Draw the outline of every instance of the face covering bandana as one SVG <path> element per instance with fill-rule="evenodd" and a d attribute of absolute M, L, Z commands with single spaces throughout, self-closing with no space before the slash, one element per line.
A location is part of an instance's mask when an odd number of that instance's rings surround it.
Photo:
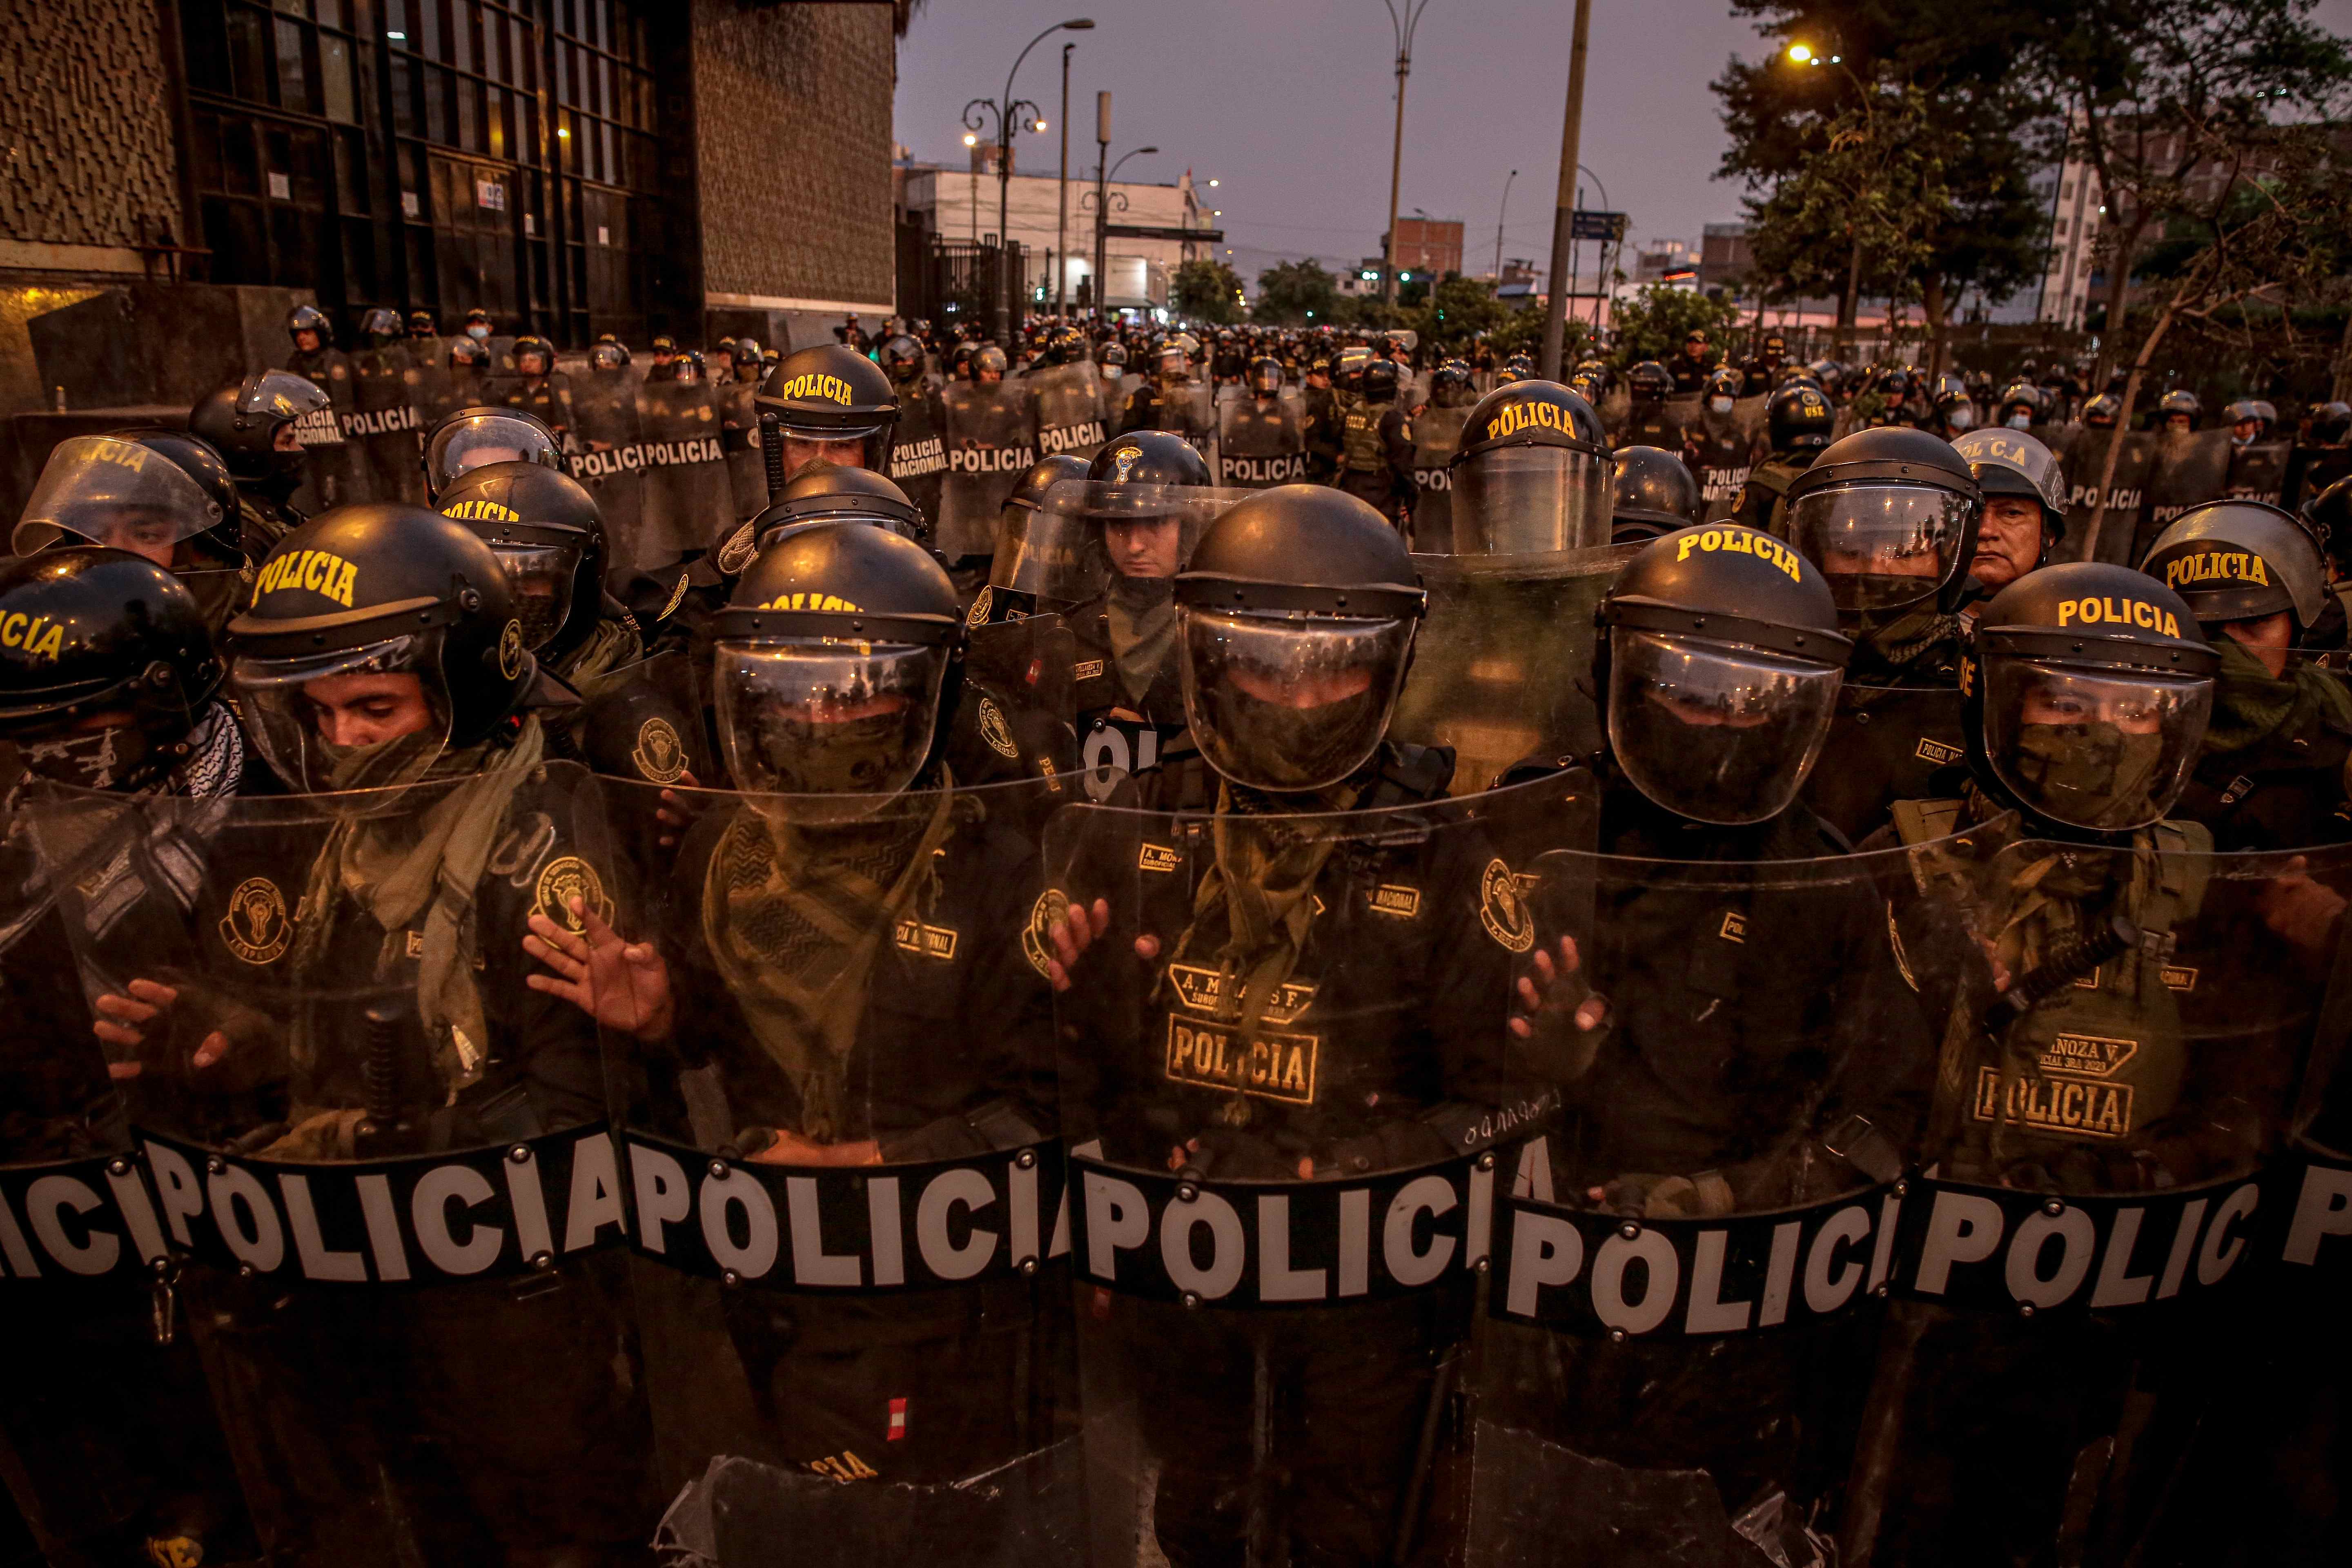
<path fill-rule="evenodd" d="M 153 754 L 144 733 L 132 725 L 118 725 L 97 731 L 63 734 L 47 740 L 24 743 L 21 749 L 26 770 L 47 780 L 89 790 L 125 792 L 142 788 L 166 771 L 170 759 Z"/>
<path fill-rule="evenodd" d="M 2032 787 L 2037 798 L 2029 804 L 2056 820 L 2095 830 L 2119 830 L 2140 823 L 2151 815 L 2150 791 L 2164 748 L 2161 734 L 2131 734 L 2108 722 L 2083 725 L 2021 725 L 2017 739 L 2014 764 L 2020 778 Z"/>
<path fill-rule="evenodd" d="M 328 763 L 324 792 L 331 793 L 392 787 L 422 778 L 440 757 L 443 750 L 440 734 L 422 731 L 364 746 L 342 746 L 320 741 L 318 747 Z"/>

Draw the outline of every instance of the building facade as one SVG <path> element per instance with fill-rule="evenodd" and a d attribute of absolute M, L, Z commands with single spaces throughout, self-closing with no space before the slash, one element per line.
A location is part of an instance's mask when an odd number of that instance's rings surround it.
<path fill-rule="evenodd" d="M 1103 192 L 1108 226 L 1201 232 L 1200 239 L 1110 235 L 1104 241 L 1102 302 L 1113 309 L 1145 310 L 1167 306 L 1174 270 L 1185 261 L 1221 256 L 1213 220 L 1188 171 L 1173 184 L 1114 181 Z M 1066 185 L 1054 174 L 1013 174 L 1003 193 L 1004 234 L 1025 252 L 1026 272 L 1022 291 L 1033 305 L 1052 306 L 1056 270 L 1064 274 L 1065 296 L 1072 306 L 1095 300 L 1096 184 L 1074 166 Z M 999 237 L 1000 188 L 992 160 L 976 153 L 969 170 L 908 163 L 898 172 L 906 219 L 939 239 L 993 244 Z"/>

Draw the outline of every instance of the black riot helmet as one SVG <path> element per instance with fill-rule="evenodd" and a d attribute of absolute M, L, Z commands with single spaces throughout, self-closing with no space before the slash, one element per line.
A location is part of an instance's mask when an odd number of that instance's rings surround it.
<path fill-rule="evenodd" d="M 1359 383 L 1361 395 L 1368 404 L 1392 403 L 1396 397 L 1400 382 L 1399 367 L 1393 360 L 1375 359 L 1363 365 Z"/>
<path fill-rule="evenodd" d="M 877 359 L 887 380 L 897 388 L 919 381 L 924 374 L 926 356 L 921 344 L 913 337 L 901 333 L 889 338 L 877 349 Z"/>
<path fill-rule="evenodd" d="M 1969 764 L 1977 782 L 1995 801 L 2022 809 L 2035 836 L 2068 837 L 2126 834 L 2160 820 L 2171 807 L 2196 761 L 2209 719 L 2218 659 L 2182 599 L 2148 576 L 2112 563 L 2059 563 L 2017 579 L 1986 604 L 1973 626 L 1959 672 Z"/>
<path fill-rule="evenodd" d="M 1636 363 L 1628 370 L 1625 380 L 1635 402 L 1661 402 L 1672 395 L 1674 389 L 1673 374 L 1661 363 L 1654 360 L 1646 360 Z"/>
<path fill-rule="evenodd" d="M 2186 416 L 2189 429 L 2195 430 L 2201 409 L 2201 403 L 2194 393 L 2185 388 L 2177 388 L 2165 394 L 2158 400 L 2157 421 L 2159 428 L 2168 425 L 2174 416 Z"/>
<path fill-rule="evenodd" d="M 1083 333 L 1074 326 L 1065 323 L 1050 327 L 1043 332 L 1037 344 L 1039 362 L 1047 365 L 1061 365 L 1083 361 L 1086 356 L 1086 341 Z"/>
<path fill-rule="evenodd" d="M 1973 430 L 1978 423 L 1974 399 L 1962 377 L 1948 373 L 1937 380 L 1932 397 L 1930 421 L 1933 428 L 1948 439 Z"/>
<path fill-rule="evenodd" d="M 600 342 L 593 346 L 589 352 L 587 363 L 592 373 L 605 376 L 614 376 L 625 371 L 630 362 L 626 348 L 616 342 Z"/>
<path fill-rule="evenodd" d="M 1704 395 L 1711 410 L 1719 413 L 1729 413 L 1732 406 L 1744 394 L 1745 375 L 1734 366 L 1723 365 L 1711 372 L 1706 382 Z"/>
<path fill-rule="evenodd" d="M 566 474 L 530 462 L 509 461 L 468 469 L 441 491 L 435 503 L 439 513 L 466 524 L 492 549 L 508 583 L 526 647 L 545 665 L 558 664 L 587 641 L 601 616 L 608 544 L 600 508 L 589 490 Z"/>
<path fill-rule="evenodd" d="M 299 345 L 299 335 L 306 331 L 316 333 L 321 350 L 332 347 L 332 332 L 331 321 L 320 311 L 311 305 L 299 305 L 289 311 L 286 324 L 289 336 Z"/>
<path fill-rule="evenodd" d="M 2331 483 L 2304 502 L 2297 520 L 2323 553 L 2333 563 L 2338 575 L 2347 575 L 2347 555 L 2352 555 L 2352 477 Z"/>
<path fill-rule="evenodd" d="M 552 344 L 543 337 L 533 334 L 525 334 L 515 339 L 510 353 L 517 372 L 524 376 L 551 374 L 556 367 L 556 354 Z M 537 371 L 529 370 L 523 363 L 526 355 L 536 355 L 541 363 Z"/>
<path fill-rule="evenodd" d="M 1599 545 L 1607 542 L 1613 467 L 1601 421 L 1585 398 L 1559 383 L 1523 378 L 1499 385 L 1481 398 L 1466 415 L 1456 454 L 1450 462 L 1456 539 L 1466 553 L 1529 553 Z"/>
<path fill-rule="evenodd" d="M 1828 578 L 1841 610 L 1852 613 L 1890 611 L 1930 601 L 1948 613 L 1957 603 L 1975 544 L 1982 495 L 1968 463 L 1948 442 L 1919 429 L 1888 425 L 1855 432 L 1833 443 L 1790 485 L 1788 493 L 1790 539 Z"/>
<path fill-rule="evenodd" d="M 185 738 L 221 684 L 222 669 L 203 610 L 179 579 L 152 562 L 125 552 L 85 545 L 70 545 L 0 563 L 0 739 L 13 743 L 26 770 L 37 775 L 85 788 L 131 791 L 152 786 L 188 754 Z M 129 715 L 129 725 L 86 723 L 98 715 Z"/>
<path fill-rule="evenodd" d="M 2029 380 L 2021 378 L 2012 383 L 2003 393 L 1998 407 L 1997 422 L 2008 427 L 2021 430 L 2028 428 L 2041 417 L 2043 403 L 2042 392 Z"/>
<path fill-rule="evenodd" d="M 2035 567 L 2047 560 L 2064 534 L 2067 486 L 2057 458 L 2036 437 L 2005 426 L 1966 433 L 1952 443 L 1955 452 L 1967 461 L 1985 500 L 2006 496 L 2032 500 L 2041 512 L 2041 551 Z"/>
<path fill-rule="evenodd" d="M 1825 393 L 1818 387 L 1798 383 L 1783 385 L 1773 394 L 1767 406 L 1767 433 L 1770 449 L 1777 454 L 1799 451 L 1819 451 L 1831 446 L 1837 416 Z"/>
<path fill-rule="evenodd" d="M 407 319 L 408 335 L 413 338 L 430 338 L 437 335 L 437 325 L 431 310 L 418 309 L 409 312 Z"/>
<path fill-rule="evenodd" d="M 1249 390 L 1255 397 L 1273 397 L 1278 395 L 1283 384 L 1283 374 L 1280 363 L 1272 357 L 1262 355 L 1252 360 L 1247 367 L 1246 377 Z"/>
<path fill-rule="evenodd" d="M 1098 534 L 1081 509 L 1048 501 L 1055 486 L 1066 485 L 1065 496 L 1085 489 L 1090 469 L 1088 460 L 1063 452 L 1044 458 L 1022 476 L 1002 507 L 989 586 L 992 598 L 1000 594 L 1024 594 L 1040 613 L 1065 609 L 1096 596 L 1108 584 L 1111 571 Z"/>
<path fill-rule="evenodd" d="M 403 330 L 398 312 L 387 307 L 374 307 L 363 313 L 360 325 L 360 331 L 369 339 L 373 346 L 381 347 L 403 335 Z"/>
<path fill-rule="evenodd" d="M 1822 574 L 1789 546 L 1762 532 L 1726 523 L 1682 529 L 1653 541 L 1624 568 L 1596 613 L 1602 637 L 1594 668 L 1611 752 L 1629 781 L 1655 805 L 1691 820 L 1728 826 L 1766 821 L 1786 809 L 1808 777 L 1826 741 L 1852 643 L 1839 629 L 1837 607 Z"/>
<path fill-rule="evenodd" d="M 1176 582 L 1178 665 L 1186 718 L 1200 752 L 1219 774 L 1234 785 L 1276 793 L 1317 792 L 1346 780 L 1371 758 L 1384 737 L 1427 600 L 1404 543 L 1393 527 L 1365 501 L 1337 489 L 1294 483 L 1251 493 L 1212 521 Z"/>
<path fill-rule="evenodd" d="M 887 473 L 899 413 L 898 397 L 889 379 L 875 362 L 838 342 L 814 346 L 788 354 L 761 384 L 753 399 L 761 414 L 776 414 L 783 437 L 787 477 L 813 461 L 831 461 Z"/>
<path fill-rule="evenodd" d="M 281 503 L 301 484 L 305 452 L 300 443 L 301 431 L 322 419 L 333 419 L 328 393 L 305 378 L 284 370 L 258 372 L 216 389 L 192 407 L 188 430 L 219 452 L 238 485 Z M 279 447 L 278 431 L 292 426 L 295 445 Z"/>
<path fill-rule="evenodd" d="M 2116 395 L 2104 393 L 2091 400 L 2084 405 L 2082 416 L 2083 425 L 2092 428 L 2114 428 L 2120 414 L 2121 406 L 2120 399 Z"/>
<path fill-rule="evenodd" d="M 1697 520 L 1704 502 L 1696 478 L 1678 455 L 1656 447 L 1636 445 L 1619 449 L 1614 455 L 1612 543 L 1645 542 L 1660 535 L 1690 526 Z"/>
<path fill-rule="evenodd" d="M 949 731 L 961 687 L 964 639 L 961 600 L 945 570 L 924 546 L 884 528 L 837 519 L 815 521 L 772 535 L 738 581 L 727 608 L 712 618 L 712 689 L 719 739 L 736 788 L 759 795 L 847 796 L 877 805 L 919 781 Z"/>
<path fill-rule="evenodd" d="M 276 773 L 298 793 L 388 786 L 420 779 L 448 749 L 470 747 L 497 736 L 521 708 L 538 676 L 504 573 L 492 548 L 465 524 L 416 506 L 367 502 L 336 509 L 311 520 L 282 540 L 263 562 L 249 607 L 226 628 L 230 679 L 248 735 Z M 422 718 L 388 735 L 383 721 L 351 710 L 354 692 L 383 692 L 401 720 Z"/>
<path fill-rule="evenodd" d="M 2333 401 L 2318 406 L 2311 415 L 2309 427 L 2310 438 L 2315 444 L 2325 447 L 2344 445 L 2352 436 L 2352 405 L 2340 401 Z"/>
<path fill-rule="evenodd" d="M 1450 358 L 1442 362 L 1432 373 L 1430 382 L 1430 399 L 1432 405 L 1444 408 L 1466 407 L 1475 401 L 1475 394 L 1471 367 L 1460 358 Z"/>
<path fill-rule="evenodd" d="M 556 470 L 562 468 L 562 454 L 551 429 L 534 415 L 523 410 L 501 406 L 476 406 L 458 410 L 438 422 L 429 433 L 422 451 L 428 496 L 436 500 L 443 489 L 471 468 L 523 460 Z"/>
<path fill-rule="evenodd" d="M 929 525 L 919 510 L 898 485 L 884 475 L 858 468 L 820 464 L 804 469 L 788 481 L 776 499 L 748 524 L 759 543 L 768 542 L 776 530 L 821 520 L 856 521 L 885 528 L 921 543 L 929 537 Z"/>
<path fill-rule="evenodd" d="M 2329 599 L 2321 549 L 2299 520 L 2283 509 L 2246 499 L 2211 501 L 2186 510 L 2157 535 L 2140 568 L 2178 595 L 2202 626 L 2260 618 L 2284 612 L 2291 615 L 2298 633 L 2315 626 Z"/>
<path fill-rule="evenodd" d="M 54 447 L 13 531 L 9 549 L 23 556 L 62 544 L 95 543 L 140 554 L 167 569 L 236 562 L 233 543 L 226 557 L 207 562 L 196 552 L 201 543 L 217 546 L 236 537 L 238 502 L 226 464 L 203 441 L 175 432 L 131 432 L 70 437 Z"/>
<path fill-rule="evenodd" d="M 1213 483 L 1206 462 L 1196 448 L 1172 431 L 1139 430 L 1122 435 L 1108 444 L 1090 461 L 1086 478 L 1091 482 L 1127 485 L 1206 487 Z"/>

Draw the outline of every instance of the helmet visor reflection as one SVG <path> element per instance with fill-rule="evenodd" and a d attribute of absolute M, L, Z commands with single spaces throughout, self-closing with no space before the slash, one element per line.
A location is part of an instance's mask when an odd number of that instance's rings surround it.
<path fill-rule="evenodd" d="M 1790 507 L 1791 541 L 1825 574 L 1838 608 L 1848 611 L 1896 609 L 1934 596 L 1954 573 L 1973 501 L 1958 491 L 1920 485 L 1853 484 L 1827 488 L 1800 496 Z"/>
<path fill-rule="evenodd" d="M 1750 647 L 1618 626 L 1612 631 L 1608 725 L 1611 751 L 1635 786 L 1657 805 L 1693 820 L 1730 826 L 1768 820 L 1788 807 L 1816 763 L 1828 732 L 1843 672 L 1837 668 L 1765 652 Z"/>
<path fill-rule="evenodd" d="M 2095 831 L 2126 831 L 2154 824 L 2169 811 L 2196 761 L 2210 713 L 2213 688 L 2211 679 L 2151 673 L 2128 675 L 2072 668 L 2020 658 L 1997 657 L 1987 660 L 1983 742 L 1996 777 L 2028 808 L 2055 822 Z"/>
<path fill-rule="evenodd" d="M 221 523 L 221 510 L 184 470 L 162 453 L 135 442 L 93 435 L 62 441 L 54 448 L 13 532 L 11 546 L 16 554 L 28 554 L 59 543 L 95 543 L 140 554 L 168 569 L 173 563 L 174 546 Z"/>
<path fill-rule="evenodd" d="M 509 586 L 525 646 L 536 652 L 561 631 L 569 618 L 578 568 L 578 552 L 567 546 L 500 543 L 492 547 Z"/>
<path fill-rule="evenodd" d="M 328 793 L 397 786 L 421 778 L 439 758 L 449 736 L 452 708 L 440 664 L 438 633 L 397 637 L 358 648 L 287 658 L 236 658 L 228 671 L 247 735 L 276 773 L 297 793 Z"/>
<path fill-rule="evenodd" d="M 1414 633 L 1410 620 L 1348 618 L 1297 613 L 1234 613 L 1178 606 L 1179 672 L 1186 717 L 1202 754 L 1223 777 L 1245 786 L 1280 792 L 1317 791 L 1347 778 L 1370 759 L 1387 730 Z"/>
<path fill-rule="evenodd" d="M 772 642 L 733 640 L 717 646 L 715 692 L 719 731 L 736 787 L 750 793 L 777 795 L 856 795 L 885 801 L 913 784 L 929 755 L 949 660 L 945 647 L 822 640 Z"/>
<path fill-rule="evenodd" d="M 1610 542 L 1613 466 L 1609 458 L 1559 446 L 1515 446 L 1490 448 L 1464 458 L 1454 475 L 1454 532 L 1465 552 L 1508 554 L 1544 552 L 1603 545 Z"/>

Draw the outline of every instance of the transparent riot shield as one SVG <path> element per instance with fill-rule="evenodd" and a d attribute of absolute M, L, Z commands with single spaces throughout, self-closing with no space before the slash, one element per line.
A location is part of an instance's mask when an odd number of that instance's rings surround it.
<path fill-rule="evenodd" d="M 1036 433 L 1035 448 L 1039 458 L 1066 453 L 1090 461 L 1106 440 L 1112 411 L 1106 406 L 1103 379 L 1092 363 L 1082 361 L 1033 370 L 1022 382 L 1034 406 Z"/>
<path fill-rule="evenodd" d="M 1593 611 L 1636 546 L 1607 546 L 1597 549 L 1510 556 L 1415 554 L 1414 562 L 1429 597 L 1428 614 L 1416 637 L 1413 662 L 1398 701 L 1390 733 L 1399 741 L 1453 747 L 1457 759 L 1454 787 L 1457 795 L 1486 788 L 1509 765 L 1527 759 L 1590 755 L 1601 742 L 1589 679 L 1594 643 Z"/>
<path fill-rule="evenodd" d="M 1244 395 L 1220 409 L 1219 440 L 1220 484 L 1232 489 L 1255 489 L 1306 480 L 1305 436 L 1297 407 L 1278 398 L 1258 398 Z"/>
<path fill-rule="evenodd" d="M 944 415 L 939 394 L 927 384 L 899 386 L 899 420 L 896 427 L 888 477 L 902 489 L 926 520 L 936 538 L 941 512 L 941 497 L 948 463 L 944 435 Z"/>
<path fill-rule="evenodd" d="M 119 1079 L 111 1078 L 79 984 L 52 876 L 39 864 L 29 818 L 19 812 L 0 846 L 0 994 L 12 1023 L 0 1051 L 0 1286 L 12 1331 L 0 1353 L 0 1473 L 47 1561 L 99 1562 L 152 1541 L 167 1552 L 192 1548 L 232 1558 L 253 1549 L 237 1486 L 173 1287 L 158 1212 L 143 1179 Z M 66 878 L 134 879 L 170 860 L 181 847 L 163 839 L 119 865 L 87 862 L 58 868 Z"/>
<path fill-rule="evenodd" d="M 646 1468 L 647 1427 L 624 1293 L 625 1194 L 605 1120 L 595 1025 L 573 1002 L 529 985 L 531 921 L 561 933 L 602 919 L 613 898 L 612 867 L 581 841 L 583 772 L 571 764 L 522 765 L 447 781 L 348 795 L 224 800 L 78 798 L 36 812 L 35 826 L 51 871 L 92 868 L 56 885 L 84 988 L 103 1021 L 109 1074 L 123 1093 L 193 1331 L 264 1552 L 272 1562 L 343 1565 L 606 1560 L 646 1539 L 658 1510 Z"/>
<path fill-rule="evenodd" d="M 1072 669 L 1076 661 L 1076 639 L 1060 616 L 1046 613 L 968 627 L 962 688 L 950 736 L 948 757 L 957 777 L 974 784 L 1075 773 L 1079 767 L 1075 716 Z"/>
<path fill-rule="evenodd" d="M 2147 487 L 2147 503 L 2141 513 L 2131 559 L 2136 563 L 2164 527 L 2190 507 L 2222 498 L 2227 492 L 2233 450 L 2227 427 L 2191 432 L 2166 431 L 2157 434 Z"/>
<path fill-rule="evenodd" d="M 1558 1108 L 1499 1203 L 1476 1369 L 1469 1563 L 1836 1563 L 1835 1521 L 1869 1380 L 1870 1353 L 1896 1253 L 1900 1178 L 1925 1111 L 1937 1041 L 1888 920 L 1890 902 L 1913 884 L 1907 851 L 1827 858 L 1681 860 L 1593 854 L 1565 842 L 1513 867 L 1532 920 L 1524 1027 L 1511 1030 L 1511 1082 L 1533 1084 Z"/>
<path fill-rule="evenodd" d="M 1182 1564 L 1439 1561 L 1459 1544 L 1452 1509 L 1460 1457 L 1449 1434 L 1496 1194 L 1538 1106 L 1505 1079 L 1513 976 L 1534 935 L 1515 877 L 1559 803 L 1549 781 L 1530 789 L 1381 811 L 1298 816 L 1072 808 L 1048 828 L 1049 891 L 1036 911 L 1069 984 L 1055 995 L 1063 1124 L 1072 1168 L 1069 1212 L 1093 1562 Z M 1082 921 L 1092 939 L 1079 952 L 1070 931 Z"/>
<path fill-rule="evenodd" d="M 304 476 L 291 503 L 307 516 L 352 500 L 355 474 L 362 471 L 361 456 L 346 438 L 342 416 L 347 410 L 350 390 L 347 379 L 323 387 L 333 400 L 330 405 L 301 414 L 293 424 L 294 437 L 305 453 Z"/>
<path fill-rule="evenodd" d="M 647 382 L 642 385 L 639 401 L 644 498 L 637 549 L 640 563 L 664 565 L 698 554 L 725 533 L 735 520 L 735 504 L 723 447 L 714 387 L 701 382 Z"/>
<path fill-rule="evenodd" d="M 941 395 L 948 465 L 942 486 L 937 549 L 950 563 L 969 556 L 988 556 L 993 553 L 1000 510 L 1020 479 L 1037 460 L 1035 416 L 1022 383 L 958 383 Z"/>
<path fill-rule="evenodd" d="M 2224 492 L 2228 498 L 2259 500 L 2274 506 L 2281 503 L 2292 443 L 2278 441 L 2260 443 L 2242 447 L 2232 447 Z"/>
<path fill-rule="evenodd" d="M 1842 684 L 1828 735 L 1804 791 L 1805 803 L 1855 845 L 1887 825 L 1895 802 L 1948 796 L 1960 787 L 1948 770 L 1965 765 L 1961 698 L 1957 687 L 1867 685 L 1848 681 Z"/>
<path fill-rule="evenodd" d="M 608 370 L 592 368 L 576 380 L 573 390 L 576 450 L 566 458 L 570 473 L 595 497 L 605 526 L 611 562 L 617 567 L 644 570 L 667 566 L 677 555 L 649 549 L 645 521 L 646 477 L 640 405 L 641 385 L 630 366 Z"/>
<path fill-rule="evenodd" d="M 1423 553 L 1447 553 L 1456 549 L 1452 521 L 1451 464 L 1459 448 L 1461 431 L 1470 410 L 1466 407 L 1425 407 L 1411 422 L 1414 446 L 1413 468 L 1416 489 L 1412 517 L 1412 543 Z"/>
<path fill-rule="evenodd" d="M 2180 1543 L 2179 1520 L 2221 1503 L 2184 1489 L 2199 1436 L 2253 1384 L 2267 1343 L 2247 1326 L 2277 1324 L 2277 1273 L 2265 1259 L 2290 1204 L 2278 1171 L 2314 1031 L 2342 1000 L 2330 993 L 2352 853 L 2208 855 L 2201 835 L 2164 826 L 2116 848 L 1981 837 L 1966 854 L 1918 857 L 1932 921 L 1896 921 L 1941 1043 L 1916 1178 L 1905 1194 L 1894 1294 L 1857 1454 L 1843 1541 L 1853 1561 L 1918 1563 L 2138 1561 Z M 2245 1504 L 2228 1507 L 2233 1538 Z"/>
<path fill-rule="evenodd" d="M 412 363 L 404 342 L 367 349 L 352 356 L 354 408 L 341 416 L 347 440 L 358 446 L 368 475 L 368 493 L 373 500 L 423 504 L 425 497 L 420 457 L 425 412 L 412 394 L 408 379 Z"/>
<path fill-rule="evenodd" d="M 714 388 L 735 520 L 750 520 L 768 505 L 768 491 L 763 456 L 757 443 L 757 412 L 754 402 L 755 382 L 732 381 Z"/>
<path fill-rule="evenodd" d="M 2137 559 L 2133 551 L 2155 448 L 2154 437 L 2145 432 L 2121 433 L 2114 475 L 2106 492 L 2106 508 L 2092 556 L 2090 529 L 2096 509 L 2101 475 L 2119 432 L 2084 426 L 2065 447 L 2060 463 L 2069 490 L 2066 531 L 2057 554 L 2068 560 L 2094 558 L 2112 563 L 2130 563 Z"/>
<path fill-rule="evenodd" d="M 1013 1564 L 1062 1560 L 1077 1528 L 1067 1243 L 1055 1117 L 1039 844 L 1059 781 L 863 795 L 762 796 L 607 783 L 604 818 L 635 890 L 614 927 L 643 956 L 610 966 L 597 1004 L 636 1227 L 635 1296 L 664 1490 L 673 1498 L 665 1531 L 696 1541 L 754 1517 L 757 1539 L 719 1561 L 869 1563 L 904 1531 L 919 1561 Z"/>
<path fill-rule="evenodd" d="M 1717 522 L 1731 516 L 1752 466 L 1758 460 L 1767 398 L 1737 399 L 1729 415 L 1717 415 L 1702 405 L 1684 431 L 1683 455 L 1699 481 L 1705 510 L 1702 521 Z"/>

